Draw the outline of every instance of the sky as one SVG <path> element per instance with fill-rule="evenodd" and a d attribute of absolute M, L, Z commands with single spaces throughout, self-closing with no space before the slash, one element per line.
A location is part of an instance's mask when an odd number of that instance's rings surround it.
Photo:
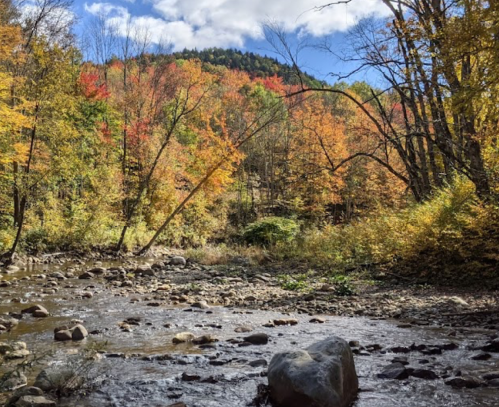
<path fill-rule="evenodd" d="M 176 51 L 195 48 L 199 50 L 210 47 L 233 48 L 274 57 L 282 60 L 265 38 L 263 26 L 270 23 L 280 27 L 292 45 L 308 44 L 299 54 L 298 61 L 301 68 L 319 79 L 335 82 L 330 73 L 345 73 L 353 68 L 352 64 L 347 64 L 312 46 L 327 41 L 335 52 L 340 53 L 348 46 L 348 31 L 359 19 L 372 16 L 381 18 L 387 15 L 387 10 L 380 0 L 356 0 L 320 9 L 325 3 L 320 0 L 93 0 L 75 0 L 74 11 L 79 21 L 78 30 L 84 33 L 87 22 L 96 16 L 102 17 L 124 35 L 128 26 L 138 30 L 147 30 L 151 43 L 167 43 Z M 369 73 L 354 76 L 356 80 L 362 80 L 364 75 L 369 79 Z"/>

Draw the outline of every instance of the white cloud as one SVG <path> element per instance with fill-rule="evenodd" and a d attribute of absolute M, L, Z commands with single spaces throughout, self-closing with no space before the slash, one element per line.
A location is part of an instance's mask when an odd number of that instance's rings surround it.
<path fill-rule="evenodd" d="M 149 30 L 152 42 L 157 42 L 167 40 L 173 44 L 174 50 L 180 50 L 184 48 L 229 47 L 242 47 L 248 38 L 263 39 L 262 23 L 273 21 L 288 32 L 297 32 L 301 35 L 320 37 L 339 31 L 345 31 L 361 18 L 373 14 L 379 16 L 387 15 L 387 10 L 380 0 L 353 0 L 347 4 L 340 4 L 320 10 L 314 9 L 314 1 L 306 0 L 147 0 L 157 15 L 132 16 L 125 7 L 104 3 L 85 4 L 85 9 L 92 14 L 106 14 L 112 23 L 124 28 L 129 20 L 134 26 L 145 27 Z M 317 5 L 322 5 L 321 0 L 317 0 Z"/>
<path fill-rule="evenodd" d="M 117 6 L 109 3 L 93 3 L 89 5 L 86 2 L 84 5 L 84 10 L 94 15 L 104 16 L 108 18 L 113 18 L 117 16 L 124 17 L 129 15 L 127 8 L 121 6 Z"/>

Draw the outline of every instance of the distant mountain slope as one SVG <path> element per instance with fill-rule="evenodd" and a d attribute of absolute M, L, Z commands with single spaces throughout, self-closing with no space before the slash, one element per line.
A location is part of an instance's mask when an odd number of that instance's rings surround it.
<path fill-rule="evenodd" d="M 184 49 L 182 52 L 177 52 L 173 54 L 176 59 L 198 59 L 203 62 L 226 67 L 230 69 L 236 69 L 247 72 L 254 77 L 267 77 L 275 75 L 282 77 L 286 84 L 298 84 L 298 79 L 292 68 L 288 65 L 280 63 L 277 59 L 258 55 L 251 52 L 243 52 L 233 49 L 209 48 L 201 51 Z M 305 73 L 303 77 L 308 86 L 320 87 L 326 83 L 322 82 Z"/>

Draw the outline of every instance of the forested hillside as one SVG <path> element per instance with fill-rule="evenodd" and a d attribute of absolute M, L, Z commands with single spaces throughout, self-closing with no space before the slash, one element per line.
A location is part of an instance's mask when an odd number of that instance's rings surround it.
<path fill-rule="evenodd" d="M 218 65 L 233 69 L 244 71 L 248 73 L 253 77 L 264 78 L 276 75 L 282 78 L 286 84 L 299 84 L 299 78 L 295 69 L 291 66 L 286 64 L 280 63 L 277 59 L 259 55 L 252 52 L 243 52 L 233 49 L 210 48 L 203 50 L 186 50 L 172 54 L 176 59 L 198 59 L 203 62 L 214 65 Z M 306 74 L 302 74 L 304 81 L 307 86 L 319 87 L 326 84 Z"/>
<path fill-rule="evenodd" d="M 404 12 L 385 0 L 394 17 L 383 31 L 368 21 L 359 25 L 353 35 L 364 64 L 378 71 L 389 87 L 378 90 L 366 83 L 339 83 L 331 87 L 274 60 L 233 50 L 208 49 L 167 55 L 150 53 L 144 38 L 134 33 L 111 39 L 104 26 L 90 40 L 91 60 L 84 60 L 71 31 L 71 22 L 59 18 L 65 4 L 57 0 L 43 0 L 46 8 L 21 14 L 6 0 L 1 0 L 0 73 L 0 249 L 9 258 L 17 251 L 36 252 L 96 247 L 116 250 L 149 249 L 153 243 L 185 248 L 213 243 L 270 248 L 275 259 L 298 258 L 328 267 L 346 268 L 362 264 L 380 264 L 437 253 L 459 265 L 476 261 L 489 270 L 497 265 L 496 246 L 489 238 L 497 235 L 498 109 L 497 40 L 496 5 L 474 0 L 467 9 L 458 3 L 445 10 L 421 0 Z"/>

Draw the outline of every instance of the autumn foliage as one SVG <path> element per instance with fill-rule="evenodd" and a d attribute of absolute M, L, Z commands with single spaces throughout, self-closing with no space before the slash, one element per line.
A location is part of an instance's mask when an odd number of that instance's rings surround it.
<path fill-rule="evenodd" d="M 248 225 L 267 217 L 282 225 L 290 218 L 310 239 L 301 246 L 308 253 L 314 253 L 312 245 L 327 247 L 315 258 L 342 258 L 343 265 L 349 265 L 352 249 L 364 260 L 385 261 L 408 247 L 377 241 L 382 231 L 375 225 L 395 224 L 412 232 L 411 238 L 421 249 L 429 222 L 437 221 L 424 208 L 444 213 L 450 194 L 478 193 L 484 208 L 494 202 L 498 189 L 497 115 L 497 52 L 492 52 L 497 26 L 473 23 L 494 20 L 498 11 L 479 1 L 468 10 L 456 9 L 452 16 L 442 15 L 442 32 L 432 32 L 435 20 L 415 7 L 405 14 L 393 7 L 394 19 L 372 34 L 388 39 L 381 48 L 366 53 L 365 60 L 385 76 L 389 90 L 376 89 L 361 81 L 314 88 L 319 82 L 305 75 L 302 82 L 274 74 L 251 73 L 212 64 L 194 58 L 182 59 L 181 55 L 150 54 L 142 38 L 126 38 L 112 49 L 104 49 L 107 38 L 93 38 L 99 58 L 83 58 L 68 27 L 50 26 L 55 19 L 41 13 L 42 30 L 12 13 L 0 19 L 0 250 L 10 256 L 17 250 L 35 251 L 73 248 L 77 246 L 104 246 L 122 250 L 162 243 L 178 246 L 199 246 L 211 241 L 239 242 Z M 480 38 L 482 46 L 470 46 L 470 38 Z M 404 68 L 392 63 L 394 56 L 405 61 Z M 397 242 L 405 241 L 399 231 L 391 230 Z M 345 249 L 332 245 L 331 240 L 345 241 Z M 358 27 L 360 40 L 369 26 Z M 297 239 L 301 232 L 293 229 L 292 237 Z M 409 4 L 429 3 L 415 0 Z"/>

